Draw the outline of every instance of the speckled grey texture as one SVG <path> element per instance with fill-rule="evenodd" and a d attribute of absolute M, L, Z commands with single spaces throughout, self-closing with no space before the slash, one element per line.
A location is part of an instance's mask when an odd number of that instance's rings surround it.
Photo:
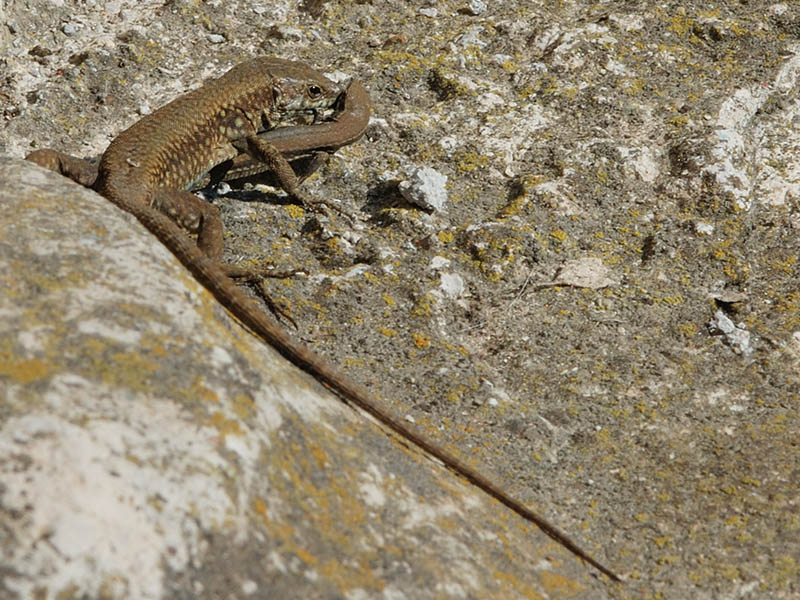
<path fill-rule="evenodd" d="M 252 597 L 394 597 L 450 596 L 523 598 L 565 587 L 579 598 L 605 597 L 608 588 L 569 552 L 418 452 L 410 451 L 365 416 L 354 411 L 240 327 L 139 224 L 94 193 L 23 161 L 0 158 L 3 212 L 0 221 L 0 290 L 0 520 L 3 544 L 0 559 L 0 589 L 3 598 L 115 598 L 126 599 Z"/>
<path fill-rule="evenodd" d="M 3 35 L 6 78 L 0 82 L 5 117 L 0 143 L 14 157 L 44 145 L 82 155 L 99 154 L 114 135 L 141 115 L 246 57 L 265 53 L 304 60 L 330 74 L 352 75 L 365 83 L 375 102 L 372 123 L 364 139 L 340 152 L 304 189 L 339 200 L 364 217 L 356 223 L 311 217 L 273 193 L 239 192 L 219 201 L 228 229 L 228 256 L 306 270 L 310 276 L 272 283 L 273 293 L 299 323 L 297 334 L 456 451 L 495 476 L 612 565 L 632 575 L 621 596 L 791 598 L 797 595 L 798 420 L 800 348 L 800 278 L 798 274 L 800 105 L 797 96 L 800 8 L 796 3 L 598 2 L 494 2 L 479 16 L 470 15 L 467 2 L 437 2 L 435 17 L 419 13 L 424 4 L 307 2 L 317 16 L 298 11 L 296 2 L 118 3 L 121 10 L 72 5 L 31 12 L 29 3 L 14 3 Z M 431 215 L 408 206 L 396 187 L 408 168 L 429 167 L 447 177 L 448 202 Z M 553 286 L 569 266 L 598 258 L 611 281 L 604 287 Z M 749 337 L 748 353 L 740 352 L 712 323 L 719 309 Z M 71 37 L 61 32 L 65 22 L 79 26 Z M 458 277 L 459 295 L 442 292 Z"/>

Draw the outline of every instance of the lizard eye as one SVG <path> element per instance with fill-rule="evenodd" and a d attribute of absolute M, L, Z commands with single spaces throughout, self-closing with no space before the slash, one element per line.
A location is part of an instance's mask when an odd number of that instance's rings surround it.
<path fill-rule="evenodd" d="M 315 99 L 320 97 L 323 93 L 321 87 L 313 84 L 309 86 L 307 91 L 310 98 Z"/>

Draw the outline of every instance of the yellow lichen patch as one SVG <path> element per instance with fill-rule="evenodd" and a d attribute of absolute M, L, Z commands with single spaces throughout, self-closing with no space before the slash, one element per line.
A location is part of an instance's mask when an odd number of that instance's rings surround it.
<path fill-rule="evenodd" d="M 340 250 L 339 238 L 334 236 L 325 241 L 325 245 L 331 250 Z"/>
<path fill-rule="evenodd" d="M 189 389 L 190 397 L 201 402 L 215 403 L 219 403 L 219 398 L 215 392 L 204 385 L 199 380 L 195 380 Z"/>
<path fill-rule="evenodd" d="M 253 503 L 253 507 L 256 513 L 262 516 L 266 516 L 266 505 L 262 498 L 256 498 Z"/>
<path fill-rule="evenodd" d="M 658 561 L 657 561 L 659 565 L 667 565 L 676 564 L 683 558 L 679 555 L 673 554 L 666 554 L 659 556 Z"/>
<path fill-rule="evenodd" d="M 784 586 L 789 582 L 797 582 L 800 577 L 800 568 L 795 557 L 792 556 L 774 557 L 770 570 L 763 574 L 762 579 L 767 589 L 770 589 Z"/>
<path fill-rule="evenodd" d="M 353 560 L 356 570 L 343 569 L 341 560 L 329 560 L 324 564 L 320 565 L 319 570 L 325 578 L 331 580 L 344 592 L 351 590 L 372 590 L 380 593 L 386 586 L 386 582 L 375 575 L 371 563 L 376 557 L 361 556 Z M 394 554 L 399 557 L 402 553 L 396 550 L 392 552 L 394 548 L 388 546 L 383 549 L 382 556 L 384 557 L 388 554 Z"/>
<path fill-rule="evenodd" d="M 107 383 L 120 384 L 135 391 L 145 389 L 148 385 L 146 374 L 156 373 L 161 369 L 161 365 L 145 357 L 139 352 L 118 352 L 110 354 L 110 358 L 104 353 L 94 357 L 93 366 L 97 368 L 101 375 L 102 380 Z M 98 345 L 107 350 L 104 343 Z"/>
<path fill-rule="evenodd" d="M 505 593 L 497 596 L 501 598 L 511 596 L 511 592 L 515 591 L 524 597 L 535 600 L 543 599 L 545 597 L 525 582 L 521 581 L 513 575 L 504 572 L 494 571 L 492 574 Z M 563 595 L 556 594 L 557 597 L 567 597 Z M 558 587 L 557 584 L 553 587 Z"/>
<path fill-rule="evenodd" d="M 55 370 L 55 365 L 40 359 L 29 359 L 15 360 L 4 357 L 0 361 L 0 375 L 11 378 L 17 383 L 24 384 L 29 384 L 38 381 L 47 377 Z"/>
<path fill-rule="evenodd" d="M 289 539 L 295 531 L 290 524 L 279 519 L 275 520 L 270 519 L 268 513 L 268 507 L 262 498 L 258 497 L 253 500 L 253 509 L 260 517 L 262 521 L 272 535 L 277 538 L 284 539 Z"/>
<path fill-rule="evenodd" d="M 340 360 L 340 364 L 345 368 L 363 366 L 367 363 L 364 359 L 356 357 L 347 357 Z"/>
<path fill-rule="evenodd" d="M 462 173 L 471 173 L 481 169 L 486 168 L 489 164 L 489 157 L 477 151 L 460 151 L 455 153 L 452 158 L 455 160 L 457 169 Z"/>
<path fill-rule="evenodd" d="M 786 275 L 792 275 L 797 267 L 797 258 L 793 255 L 789 255 L 781 261 L 772 261 L 767 263 L 770 268 L 781 272 Z"/>
<path fill-rule="evenodd" d="M 295 554 L 298 558 L 304 562 L 309 565 L 315 566 L 318 564 L 318 560 L 314 555 L 302 548 L 295 548 Z"/>
<path fill-rule="evenodd" d="M 253 399 L 250 395 L 242 394 L 238 394 L 234 396 L 232 403 L 232 408 L 236 415 L 242 420 L 246 419 L 252 415 L 255 407 Z"/>
<path fill-rule="evenodd" d="M 330 463 L 330 461 L 327 455 L 321 446 L 313 446 L 311 449 L 311 455 L 315 458 L 318 468 L 323 469 Z"/>
<path fill-rule="evenodd" d="M 659 548 L 663 548 L 668 545 L 672 545 L 673 539 L 669 536 L 664 536 L 653 539 L 654 542 Z"/>
<path fill-rule="evenodd" d="M 419 299 L 412 311 L 411 315 L 415 317 L 427 317 L 431 316 L 432 312 L 433 304 L 433 300 L 431 296 L 426 294 Z"/>
<path fill-rule="evenodd" d="M 691 338 L 698 334 L 698 328 L 696 324 L 690 322 L 676 325 L 674 328 L 679 335 L 685 338 Z"/>
<path fill-rule="evenodd" d="M 345 464 L 342 471 L 330 468 L 331 459 L 326 441 L 331 434 L 325 429 L 304 429 L 304 433 L 295 443 L 277 448 L 265 457 L 271 468 L 279 470 L 283 477 L 275 480 L 276 492 L 283 498 L 291 498 L 293 506 L 308 515 L 308 520 L 292 529 L 281 522 L 286 516 L 279 513 L 286 505 L 282 502 L 276 505 L 276 515 L 270 516 L 271 509 L 262 499 L 255 500 L 253 507 L 272 537 L 280 541 L 284 554 L 292 554 L 343 591 L 351 589 L 380 590 L 385 586 L 370 567 L 374 558 L 372 550 L 354 546 L 354 540 L 360 539 L 358 532 L 369 526 L 370 521 L 353 483 L 360 477 L 359 473 L 351 472 Z M 305 528 L 313 532 L 314 537 L 325 541 L 320 546 L 303 543 Z M 339 556 L 330 557 L 326 547 L 340 548 L 349 557 L 344 563 Z"/>
<path fill-rule="evenodd" d="M 453 232 L 449 231 L 441 231 L 436 235 L 441 243 L 444 244 L 452 243 L 455 238 Z"/>
<path fill-rule="evenodd" d="M 544 571 L 540 576 L 545 590 L 552 596 L 557 597 L 568 597 L 576 594 L 580 592 L 585 588 L 574 580 L 550 571 Z"/>
<path fill-rule="evenodd" d="M 291 204 L 285 206 L 284 209 L 290 217 L 297 219 L 304 218 L 305 212 L 302 206 Z"/>
<path fill-rule="evenodd" d="M 413 333 L 412 336 L 414 343 L 417 348 L 426 348 L 430 346 L 430 338 L 422 333 Z"/>
<path fill-rule="evenodd" d="M 213 427 L 219 432 L 222 437 L 233 434 L 234 435 L 240 436 L 244 434 L 238 421 L 228 418 L 221 412 L 217 411 L 210 416 L 206 421 L 206 425 Z"/>
<path fill-rule="evenodd" d="M 653 297 L 652 300 L 655 303 L 659 303 L 664 304 L 670 306 L 678 306 L 684 303 L 685 301 L 684 297 L 679 295 L 674 296 Z"/>
<path fill-rule="evenodd" d="M 740 528 L 746 526 L 749 520 L 749 518 L 745 515 L 734 515 L 729 517 L 725 523 L 727 526 Z"/>
<path fill-rule="evenodd" d="M 441 342 L 441 345 L 446 349 L 450 351 L 454 351 L 459 353 L 465 356 L 469 356 L 469 351 L 462 346 L 457 346 L 453 344 L 446 342 Z"/>

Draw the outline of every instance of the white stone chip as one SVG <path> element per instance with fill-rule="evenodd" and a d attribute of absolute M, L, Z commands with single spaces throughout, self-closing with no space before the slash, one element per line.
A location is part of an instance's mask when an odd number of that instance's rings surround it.
<path fill-rule="evenodd" d="M 428 211 L 441 210 L 447 199 L 447 192 L 445 188 L 448 178 L 432 168 L 426 167 L 412 168 L 407 179 L 399 183 L 399 191 L 408 202 L 423 209 Z"/>

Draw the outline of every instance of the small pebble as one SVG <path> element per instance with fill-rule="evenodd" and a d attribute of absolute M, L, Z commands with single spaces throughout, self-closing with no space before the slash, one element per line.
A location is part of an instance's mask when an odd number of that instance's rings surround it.
<path fill-rule="evenodd" d="M 69 22 L 62 26 L 62 31 L 65 35 L 69 36 L 73 36 L 77 34 L 81 28 L 79 24 L 73 22 Z"/>
<path fill-rule="evenodd" d="M 445 188 L 448 178 L 431 168 L 426 167 L 412 169 L 407 179 L 399 183 L 399 191 L 408 202 L 427 211 L 441 210 L 447 199 L 447 192 Z"/>
<path fill-rule="evenodd" d="M 483 13 L 487 10 L 487 5 L 483 1 L 479 0 L 471 0 L 468 4 L 465 10 L 466 13 L 473 16 L 477 16 Z"/>

